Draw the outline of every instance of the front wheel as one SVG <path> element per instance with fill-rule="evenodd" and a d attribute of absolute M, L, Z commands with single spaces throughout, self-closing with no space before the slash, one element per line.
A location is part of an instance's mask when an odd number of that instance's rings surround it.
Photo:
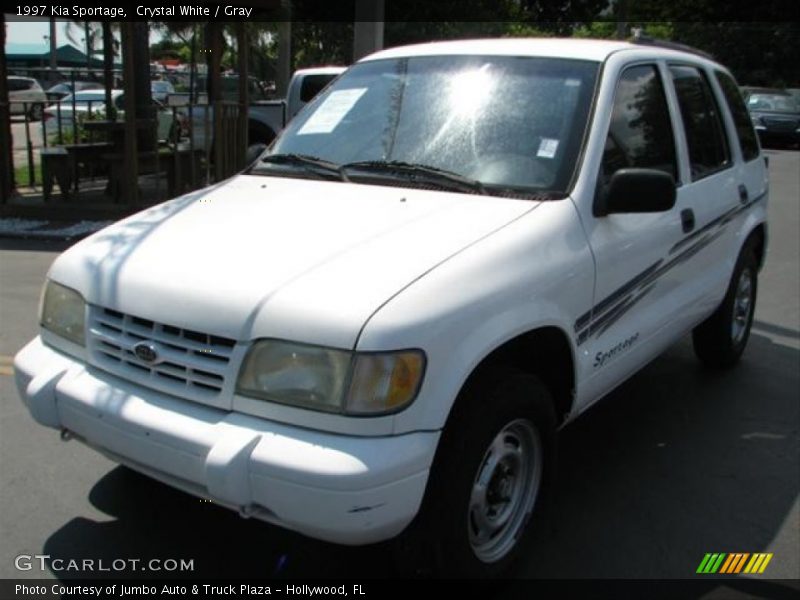
<path fill-rule="evenodd" d="M 738 361 L 747 344 L 753 319 L 757 294 L 758 261 L 752 246 L 748 245 L 741 252 L 726 294 L 720 306 L 709 318 L 693 330 L 693 344 L 696 355 L 707 366 L 718 368 L 730 367 Z"/>
<path fill-rule="evenodd" d="M 445 428 L 431 473 L 421 512 L 400 541 L 403 552 L 415 560 L 414 571 L 461 577 L 487 577 L 501 574 L 517 557 L 530 537 L 533 522 L 549 489 L 555 462 L 555 417 L 550 393 L 537 378 L 517 371 L 499 370 L 487 376 L 464 392 Z"/>

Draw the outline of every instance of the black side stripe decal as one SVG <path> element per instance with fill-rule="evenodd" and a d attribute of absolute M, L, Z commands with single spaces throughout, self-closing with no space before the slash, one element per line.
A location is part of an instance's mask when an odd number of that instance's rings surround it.
<path fill-rule="evenodd" d="M 639 286 L 639 284 L 658 269 L 663 260 L 658 260 L 637 275 L 604 299 L 594 307 L 582 315 L 577 319 L 574 327 L 576 332 L 582 329 L 587 325 L 594 314 L 595 318 L 622 298 L 626 297 Z"/>
<path fill-rule="evenodd" d="M 638 274 L 577 319 L 574 326 L 577 337 L 577 345 L 581 345 L 594 334 L 600 336 L 621 317 L 653 289 L 657 280 L 673 268 L 691 258 L 722 235 L 725 226 L 737 216 L 762 199 L 766 195 L 766 191 L 748 203 L 729 210 L 679 241 L 669 250 L 670 256 L 683 249 L 680 253 L 672 257 L 665 264 L 663 259 L 654 263 Z"/>

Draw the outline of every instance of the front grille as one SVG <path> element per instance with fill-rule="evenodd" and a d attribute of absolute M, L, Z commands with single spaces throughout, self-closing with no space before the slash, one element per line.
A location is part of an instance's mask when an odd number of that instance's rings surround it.
<path fill-rule="evenodd" d="M 228 376 L 235 340 L 161 323 L 101 307 L 90 307 L 90 349 L 95 363 L 105 370 L 143 385 L 190 398 L 200 399 L 219 395 L 225 385 Z M 153 364 L 140 359 L 134 352 L 134 346 L 141 342 L 152 342 L 157 349 L 158 358 Z"/>

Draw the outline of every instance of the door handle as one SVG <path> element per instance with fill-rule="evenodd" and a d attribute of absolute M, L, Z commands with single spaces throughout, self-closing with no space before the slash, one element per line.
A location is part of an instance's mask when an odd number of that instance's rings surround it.
<path fill-rule="evenodd" d="M 740 201 L 743 205 L 747 203 L 749 199 L 749 195 L 746 186 L 742 184 L 738 185 L 739 197 Z"/>
<path fill-rule="evenodd" d="M 695 219 L 694 212 L 690 209 L 685 209 L 680 212 L 681 219 L 682 229 L 684 233 L 689 233 L 694 229 L 695 225 Z"/>

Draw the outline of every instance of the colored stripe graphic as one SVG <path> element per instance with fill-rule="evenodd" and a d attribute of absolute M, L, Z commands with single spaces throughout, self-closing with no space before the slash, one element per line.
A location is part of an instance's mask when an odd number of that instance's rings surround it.
<path fill-rule="evenodd" d="M 705 568 L 710 559 L 711 555 L 712 554 L 706 553 L 704 557 L 696 571 L 696 573 L 706 573 Z"/>
<path fill-rule="evenodd" d="M 762 574 L 774 555 L 770 553 L 706 553 L 696 571 L 699 574 L 737 574 L 741 573 L 754 574 Z"/>
<path fill-rule="evenodd" d="M 759 574 L 764 572 L 773 555 L 772 553 L 759 553 L 754 555 L 743 572 L 747 573 Z"/>
<path fill-rule="evenodd" d="M 716 573 L 726 555 L 725 553 L 721 553 L 711 568 L 710 573 Z"/>
<path fill-rule="evenodd" d="M 749 555 L 748 553 L 731 553 L 720 571 L 723 574 L 727 574 L 738 573 L 741 569 L 746 559 Z"/>
<path fill-rule="evenodd" d="M 706 554 L 696 572 L 699 573 L 716 573 L 726 556 L 726 553 L 714 553 L 712 554 Z"/>
<path fill-rule="evenodd" d="M 732 572 L 732 568 L 733 568 L 741 555 L 732 553 L 728 555 L 720 570 L 720 573 L 728 573 Z"/>
<path fill-rule="evenodd" d="M 735 573 L 740 573 L 745 563 L 750 555 L 749 553 L 745 553 L 740 555 L 740 558 L 738 562 L 733 571 Z"/>

